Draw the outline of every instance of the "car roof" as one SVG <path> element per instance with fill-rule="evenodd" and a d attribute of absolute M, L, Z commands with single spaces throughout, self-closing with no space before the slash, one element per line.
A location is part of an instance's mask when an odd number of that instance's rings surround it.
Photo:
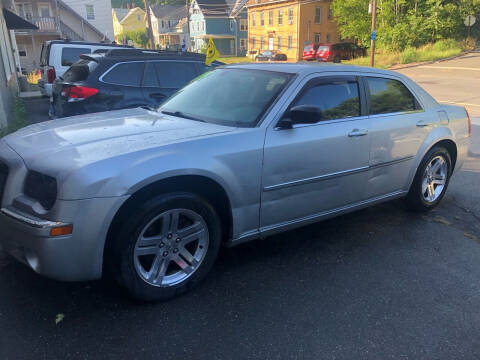
<path fill-rule="evenodd" d="M 48 40 L 44 42 L 48 45 L 56 44 L 73 45 L 87 45 L 96 46 L 103 47 L 101 46 L 110 47 L 131 48 L 132 48 L 132 46 L 124 45 L 113 43 L 104 43 L 92 42 L 80 41 L 60 40 Z"/>
<path fill-rule="evenodd" d="M 275 64 L 267 63 L 250 63 L 246 64 L 235 64 L 224 66 L 224 68 L 228 68 L 249 69 L 256 70 L 273 71 L 286 73 L 307 75 L 311 73 L 326 72 L 344 72 L 369 73 L 391 75 L 393 74 L 398 77 L 403 77 L 398 73 L 386 70 L 368 67 L 342 64 L 314 63 L 273 63 Z"/>

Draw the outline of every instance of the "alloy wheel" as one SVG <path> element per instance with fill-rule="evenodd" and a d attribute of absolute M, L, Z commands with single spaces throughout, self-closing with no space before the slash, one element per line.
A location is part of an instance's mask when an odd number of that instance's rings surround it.
<path fill-rule="evenodd" d="M 159 287 L 169 287 L 181 283 L 191 276 L 201 265 L 208 250 L 209 240 L 208 228 L 203 218 L 197 213 L 188 209 L 173 209 L 164 212 L 152 219 L 142 230 L 136 242 L 134 250 L 134 264 L 137 274 L 148 284 Z"/>

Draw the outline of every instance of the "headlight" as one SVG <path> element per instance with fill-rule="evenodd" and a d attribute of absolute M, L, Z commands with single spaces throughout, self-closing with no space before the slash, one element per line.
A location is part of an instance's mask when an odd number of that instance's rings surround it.
<path fill-rule="evenodd" d="M 24 194 L 38 201 L 46 210 L 50 210 L 55 203 L 57 196 L 57 183 L 55 178 L 40 173 L 35 171 L 29 171 L 26 178 L 24 185 Z"/>

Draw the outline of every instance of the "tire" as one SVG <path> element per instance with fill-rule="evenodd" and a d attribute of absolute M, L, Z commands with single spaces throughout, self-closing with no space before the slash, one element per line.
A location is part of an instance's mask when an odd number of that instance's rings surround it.
<path fill-rule="evenodd" d="M 334 57 L 333 62 L 336 63 L 340 63 L 341 61 L 340 57 L 338 55 Z"/>
<path fill-rule="evenodd" d="M 215 262 L 221 243 L 221 229 L 220 220 L 215 210 L 208 202 L 196 195 L 184 192 L 160 195 L 144 203 L 133 206 L 129 212 L 130 216 L 119 228 L 110 246 L 109 272 L 134 298 L 145 301 L 156 301 L 169 299 L 187 291 L 200 282 L 207 274 Z"/>
<path fill-rule="evenodd" d="M 407 205 L 412 211 L 425 212 L 430 210 L 437 206 L 444 196 L 448 186 L 452 171 L 452 162 L 449 152 L 443 147 L 435 146 L 425 156 L 419 166 L 409 191 L 406 198 Z M 428 172 L 432 170 L 433 174 Z M 443 185 L 438 183 L 443 182 Z"/>

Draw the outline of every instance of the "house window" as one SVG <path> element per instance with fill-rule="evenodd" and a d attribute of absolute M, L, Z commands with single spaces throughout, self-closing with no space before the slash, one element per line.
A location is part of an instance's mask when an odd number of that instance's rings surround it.
<path fill-rule="evenodd" d="M 240 41 L 240 50 L 246 50 L 246 40 L 245 38 L 241 38 Z"/>
<path fill-rule="evenodd" d="M 205 31 L 205 21 L 202 21 L 201 24 L 201 30 L 204 31 Z"/>
<path fill-rule="evenodd" d="M 269 17 L 268 22 L 269 26 L 273 26 L 273 11 L 269 11 Z"/>
<path fill-rule="evenodd" d="M 161 28 L 163 29 L 165 27 L 165 23 L 163 19 L 161 22 Z"/>
<path fill-rule="evenodd" d="M 262 37 L 264 36 L 260 37 L 260 49 L 263 50 L 264 46 L 264 37 Z"/>
<path fill-rule="evenodd" d="M 292 35 L 289 35 L 288 38 L 288 45 L 287 43 L 288 50 L 291 50 L 292 48 L 292 44 L 293 40 Z"/>
<path fill-rule="evenodd" d="M 332 10 L 330 6 L 328 9 L 328 15 L 327 15 L 329 20 L 331 20 L 333 16 L 332 15 Z"/>
<path fill-rule="evenodd" d="M 288 11 L 288 24 L 293 24 L 293 8 L 289 8 Z"/>
<path fill-rule="evenodd" d="M 141 15 L 137 14 L 137 21 L 141 21 Z"/>
<path fill-rule="evenodd" d="M 331 35 L 327 33 L 326 38 L 326 42 L 329 43 L 331 42 Z"/>
<path fill-rule="evenodd" d="M 264 26 L 264 12 L 261 12 L 260 15 L 260 26 Z"/>
<path fill-rule="evenodd" d="M 31 4 L 25 3 L 18 3 L 17 5 L 16 3 L 17 11 L 18 15 L 26 19 L 31 19 L 32 17 L 32 8 Z"/>
<path fill-rule="evenodd" d="M 254 37 L 252 37 L 251 45 L 252 44 L 251 50 L 254 50 L 256 46 L 256 38 Z"/>
<path fill-rule="evenodd" d="M 322 11 L 321 7 L 316 7 L 315 10 L 315 20 L 314 20 L 316 24 L 321 24 L 321 19 Z"/>
<path fill-rule="evenodd" d="M 85 5 L 86 13 L 86 19 L 89 20 L 95 20 L 95 13 L 94 6 L 92 5 Z"/>
<path fill-rule="evenodd" d="M 314 36 L 314 43 L 316 44 L 320 44 L 321 42 L 321 33 L 315 33 Z"/>
<path fill-rule="evenodd" d="M 278 11 L 278 15 L 277 17 L 278 25 L 282 25 L 283 21 L 283 14 L 281 9 L 279 10 Z"/>
<path fill-rule="evenodd" d="M 247 19 L 240 19 L 240 31 L 247 31 L 248 29 L 248 24 Z"/>
<path fill-rule="evenodd" d="M 18 51 L 18 53 L 20 57 L 25 57 L 27 56 L 27 52 L 26 47 L 27 46 L 20 44 L 17 45 Z"/>
<path fill-rule="evenodd" d="M 230 27 L 230 31 L 233 31 L 234 27 L 234 20 L 232 19 L 230 19 L 230 25 L 229 23 Z"/>
<path fill-rule="evenodd" d="M 252 13 L 251 19 L 252 23 L 252 27 L 255 27 L 256 25 L 256 13 Z"/>
<path fill-rule="evenodd" d="M 280 50 L 281 50 L 282 44 L 282 37 L 280 36 L 278 36 L 277 41 L 277 49 Z"/>
<path fill-rule="evenodd" d="M 51 17 L 50 6 L 49 4 L 38 4 L 38 8 L 40 17 L 45 18 Z"/>

